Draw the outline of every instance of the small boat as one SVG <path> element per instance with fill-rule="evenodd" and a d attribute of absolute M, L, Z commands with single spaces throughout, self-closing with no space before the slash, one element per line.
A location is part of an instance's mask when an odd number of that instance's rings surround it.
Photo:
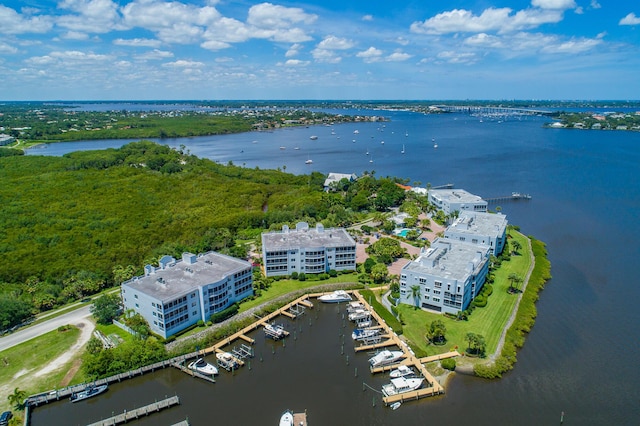
<path fill-rule="evenodd" d="M 216 357 L 220 366 L 228 370 L 234 369 L 239 367 L 238 363 L 232 354 L 228 352 L 220 352 L 216 354 Z"/>
<path fill-rule="evenodd" d="M 382 390 L 383 394 L 387 397 L 413 391 L 421 387 L 421 386 L 425 378 L 409 378 L 402 377 L 398 378 L 391 379 L 391 383 L 382 386 Z"/>
<path fill-rule="evenodd" d="M 279 148 L 280 150 L 284 150 L 287 148 L 284 146 L 280 146 Z"/>
<path fill-rule="evenodd" d="M 298 147 L 294 147 L 294 150 L 300 150 L 300 148 Z"/>
<path fill-rule="evenodd" d="M 357 328 L 359 329 L 355 329 L 352 333 L 352 339 L 355 340 L 365 340 L 372 337 L 377 336 L 382 331 L 379 329 L 375 329 Z"/>
<path fill-rule="evenodd" d="M 354 129 L 353 134 L 359 134 L 359 130 L 355 130 Z"/>
<path fill-rule="evenodd" d="M 317 140 L 318 138 L 318 136 L 313 135 L 309 137 L 311 138 L 309 139 L 313 140 Z"/>
<path fill-rule="evenodd" d="M 347 312 L 350 313 L 351 313 L 359 309 L 363 309 L 366 307 L 359 301 L 352 301 L 354 302 L 350 302 L 347 306 Z"/>
<path fill-rule="evenodd" d="M 404 143 L 402 149 L 401 154 L 405 154 L 405 148 Z"/>
<path fill-rule="evenodd" d="M 369 317 L 367 317 L 355 320 L 356 326 L 359 328 L 367 328 L 373 325 L 370 315 Z"/>
<path fill-rule="evenodd" d="M 305 161 L 305 164 L 312 164 L 313 162 L 313 160 L 309 159 Z"/>
<path fill-rule="evenodd" d="M 210 364 L 202 358 L 200 358 L 195 361 L 188 364 L 188 368 L 197 372 L 201 374 L 206 375 L 212 376 L 218 374 L 218 369 L 214 365 Z"/>
<path fill-rule="evenodd" d="M 373 163 L 373 156 L 371 155 L 369 162 L 369 163 Z"/>
<path fill-rule="evenodd" d="M 294 426 L 294 420 L 293 413 L 291 410 L 287 410 L 281 415 L 279 426 Z"/>
<path fill-rule="evenodd" d="M 263 324 L 263 328 L 266 336 L 270 337 L 275 340 L 279 340 L 287 336 L 288 334 L 282 325 L 272 324 Z"/>
<path fill-rule="evenodd" d="M 403 351 L 398 351 L 382 350 L 373 357 L 369 359 L 370 366 L 373 368 L 391 364 L 403 357 L 404 355 Z"/>
<path fill-rule="evenodd" d="M 435 138 L 432 138 L 432 142 L 434 143 L 434 148 L 437 148 L 438 146 L 437 142 L 435 142 Z"/>
<path fill-rule="evenodd" d="M 408 366 L 404 365 L 400 365 L 397 369 L 391 371 L 390 373 L 390 377 L 392 378 L 407 377 L 412 376 L 415 374 L 413 370 Z"/>
<path fill-rule="evenodd" d="M 396 410 L 397 409 L 400 407 L 402 403 L 399 401 L 397 401 L 390 405 L 390 407 L 392 410 Z"/>
<path fill-rule="evenodd" d="M 357 321 L 362 319 L 366 319 L 370 318 L 371 314 L 368 310 L 362 309 L 360 309 L 348 314 L 348 319 L 351 321 Z"/>
<path fill-rule="evenodd" d="M 408 137 L 408 131 L 405 132 L 405 137 Z"/>
<path fill-rule="evenodd" d="M 381 141 L 381 143 L 383 146 L 385 142 L 383 141 Z"/>
<path fill-rule="evenodd" d="M 98 395 L 106 391 L 108 387 L 108 384 L 101 385 L 89 385 L 81 391 L 72 393 L 70 397 L 70 400 L 72 403 L 87 399 Z"/>
<path fill-rule="evenodd" d="M 350 294 L 343 290 L 337 290 L 333 292 L 319 297 L 318 296 L 318 300 L 324 303 L 334 303 L 347 302 L 352 300 Z"/>

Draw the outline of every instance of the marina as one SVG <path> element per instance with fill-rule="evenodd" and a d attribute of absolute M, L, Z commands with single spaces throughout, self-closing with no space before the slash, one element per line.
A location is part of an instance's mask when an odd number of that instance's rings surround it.
<path fill-rule="evenodd" d="M 124 412 L 101 421 L 89 424 L 88 426 L 113 426 L 121 424 L 144 417 L 148 416 L 159 411 L 170 408 L 181 403 L 177 396 L 173 396 L 160 401 L 155 402 L 133 410 L 124 410 Z"/>

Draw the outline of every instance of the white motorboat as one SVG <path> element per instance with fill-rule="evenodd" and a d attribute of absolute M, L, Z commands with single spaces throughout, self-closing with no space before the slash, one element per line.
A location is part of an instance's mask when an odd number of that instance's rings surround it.
<path fill-rule="evenodd" d="M 294 426 L 294 418 L 293 413 L 291 410 L 287 410 L 281 415 L 279 426 Z"/>
<path fill-rule="evenodd" d="M 385 396 L 391 396 L 400 394 L 416 390 L 421 387 L 421 386 L 425 378 L 409 378 L 401 377 L 397 378 L 391 379 L 391 383 L 382 386 L 382 391 Z"/>
<path fill-rule="evenodd" d="M 343 290 L 337 290 L 333 292 L 319 297 L 317 299 L 324 303 L 336 303 L 347 302 L 352 300 L 350 294 Z"/>
<path fill-rule="evenodd" d="M 214 365 L 210 364 L 202 358 L 198 358 L 197 360 L 192 362 L 188 364 L 188 368 L 197 372 L 201 374 L 206 375 L 212 376 L 218 374 L 218 369 Z"/>
<path fill-rule="evenodd" d="M 401 154 L 404 154 L 405 152 L 405 148 L 404 143 L 402 149 Z"/>
<path fill-rule="evenodd" d="M 400 365 L 397 369 L 390 371 L 390 376 L 393 380 L 393 378 L 406 377 L 412 376 L 415 374 L 413 370 L 408 366 L 404 365 Z"/>
<path fill-rule="evenodd" d="M 73 403 L 96 396 L 104 392 L 108 389 L 108 384 L 104 384 L 102 385 L 89 385 L 81 391 L 72 393 L 69 400 Z"/>
<path fill-rule="evenodd" d="M 282 325 L 274 324 L 268 324 L 268 323 L 263 325 L 263 330 L 264 328 L 265 335 L 275 340 L 279 340 L 287 336 L 288 334 Z"/>
<path fill-rule="evenodd" d="M 360 328 L 366 328 L 371 327 L 373 323 L 370 316 L 366 318 L 363 318 L 355 321 L 357 327 Z"/>
<path fill-rule="evenodd" d="M 309 139 L 313 140 L 317 140 L 318 138 L 318 136 L 313 135 L 309 137 L 311 138 Z"/>
<path fill-rule="evenodd" d="M 359 309 L 363 309 L 365 308 L 363 303 L 359 301 L 351 301 L 347 306 L 347 312 L 350 313 L 351 313 Z"/>
<path fill-rule="evenodd" d="M 381 333 L 381 329 L 375 329 L 357 328 L 359 329 L 355 329 L 352 333 L 352 339 L 355 340 L 365 340 L 372 337 L 376 336 Z"/>
<path fill-rule="evenodd" d="M 362 309 L 358 309 L 353 312 L 349 313 L 348 318 L 351 321 L 357 321 L 370 318 L 371 314 L 368 310 Z"/>
<path fill-rule="evenodd" d="M 370 366 L 373 368 L 391 364 L 401 359 L 404 355 L 403 351 L 398 351 L 382 350 L 373 357 L 369 359 Z"/>
<path fill-rule="evenodd" d="M 237 369 L 239 366 L 238 362 L 232 354 L 228 352 L 220 352 L 216 354 L 216 357 L 219 365 L 227 370 Z"/>

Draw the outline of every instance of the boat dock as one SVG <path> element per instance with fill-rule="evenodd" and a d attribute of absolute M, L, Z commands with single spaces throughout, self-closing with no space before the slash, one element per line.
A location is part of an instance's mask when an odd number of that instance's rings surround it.
<path fill-rule="evenodd" d="M 173 396 L 160 401 L 157 401 L 151 404 L 129 411 L 126 410 L 122 413 L 89 425 L 87 426 L 109 426 L 122 424 L 135 419 L 155 413 L 167 408 L 170 408 L 181 403 L 180 402 L 178 396 Z"/>
<path fill-rule="evenodd" d="M 306 426 L 308 425 L 307 420 L 307 416 L 306 411 L 302 413 L 293 413 L 293 418 L 294 422 L 293 422 L 295 426 Z"/>
<path fill-rule="evenodd" d="M 501 201 L 521 200 L 528 200 L 532 199 L 531 195 L 517 192 L 513 192 L 512 195 L 489 198 L 484 198 L 484 200 L 488 203 L 493 203 Z"/>
<path fill-rule="evenodd" d="M 390 405 L 396 402 L 400 402 L 422 398 L 424 397 L 438 395 L 444 393 L 444 389 L 430 373 L 425 368 L 424 363 L 435 361 L 460 355 L 457 351 L 449 352 L 449 353 L 420 358 L 415 357 L 415 355 L 409 348 L 372 308 L 368 304 L 364 298 L 358 292 L 354 292 L 355 296 L 365 305 L 379 325 L 385 330 L 387 340 L 373 345 L 365 345 L 354 348 L 357 352 L 365 350 L 370 350 L 395 345 L 401 349 L 404 354 L 404 359 L 399 363 L 392 365 L 371 369 L 372 373 L 388 371 L 402 364 L 415 367 L 426 380 L 428 387 L 413 391 L 387 397 L 383 397 L 383 401 L 386 405 Z"/>

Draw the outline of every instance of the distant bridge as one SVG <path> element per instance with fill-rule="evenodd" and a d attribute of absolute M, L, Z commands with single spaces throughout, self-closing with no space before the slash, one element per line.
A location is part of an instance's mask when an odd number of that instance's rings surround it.
<path fill-rule="evenodd" d="M 554 111 L 524 108 L 520 108 L 496 106 L 481 106 L 459 105 L 434 105 L 432 106 L 448 112 L 455 112 L 471 114 L 494 114 L 517 115 L 553 115 Z"/>

